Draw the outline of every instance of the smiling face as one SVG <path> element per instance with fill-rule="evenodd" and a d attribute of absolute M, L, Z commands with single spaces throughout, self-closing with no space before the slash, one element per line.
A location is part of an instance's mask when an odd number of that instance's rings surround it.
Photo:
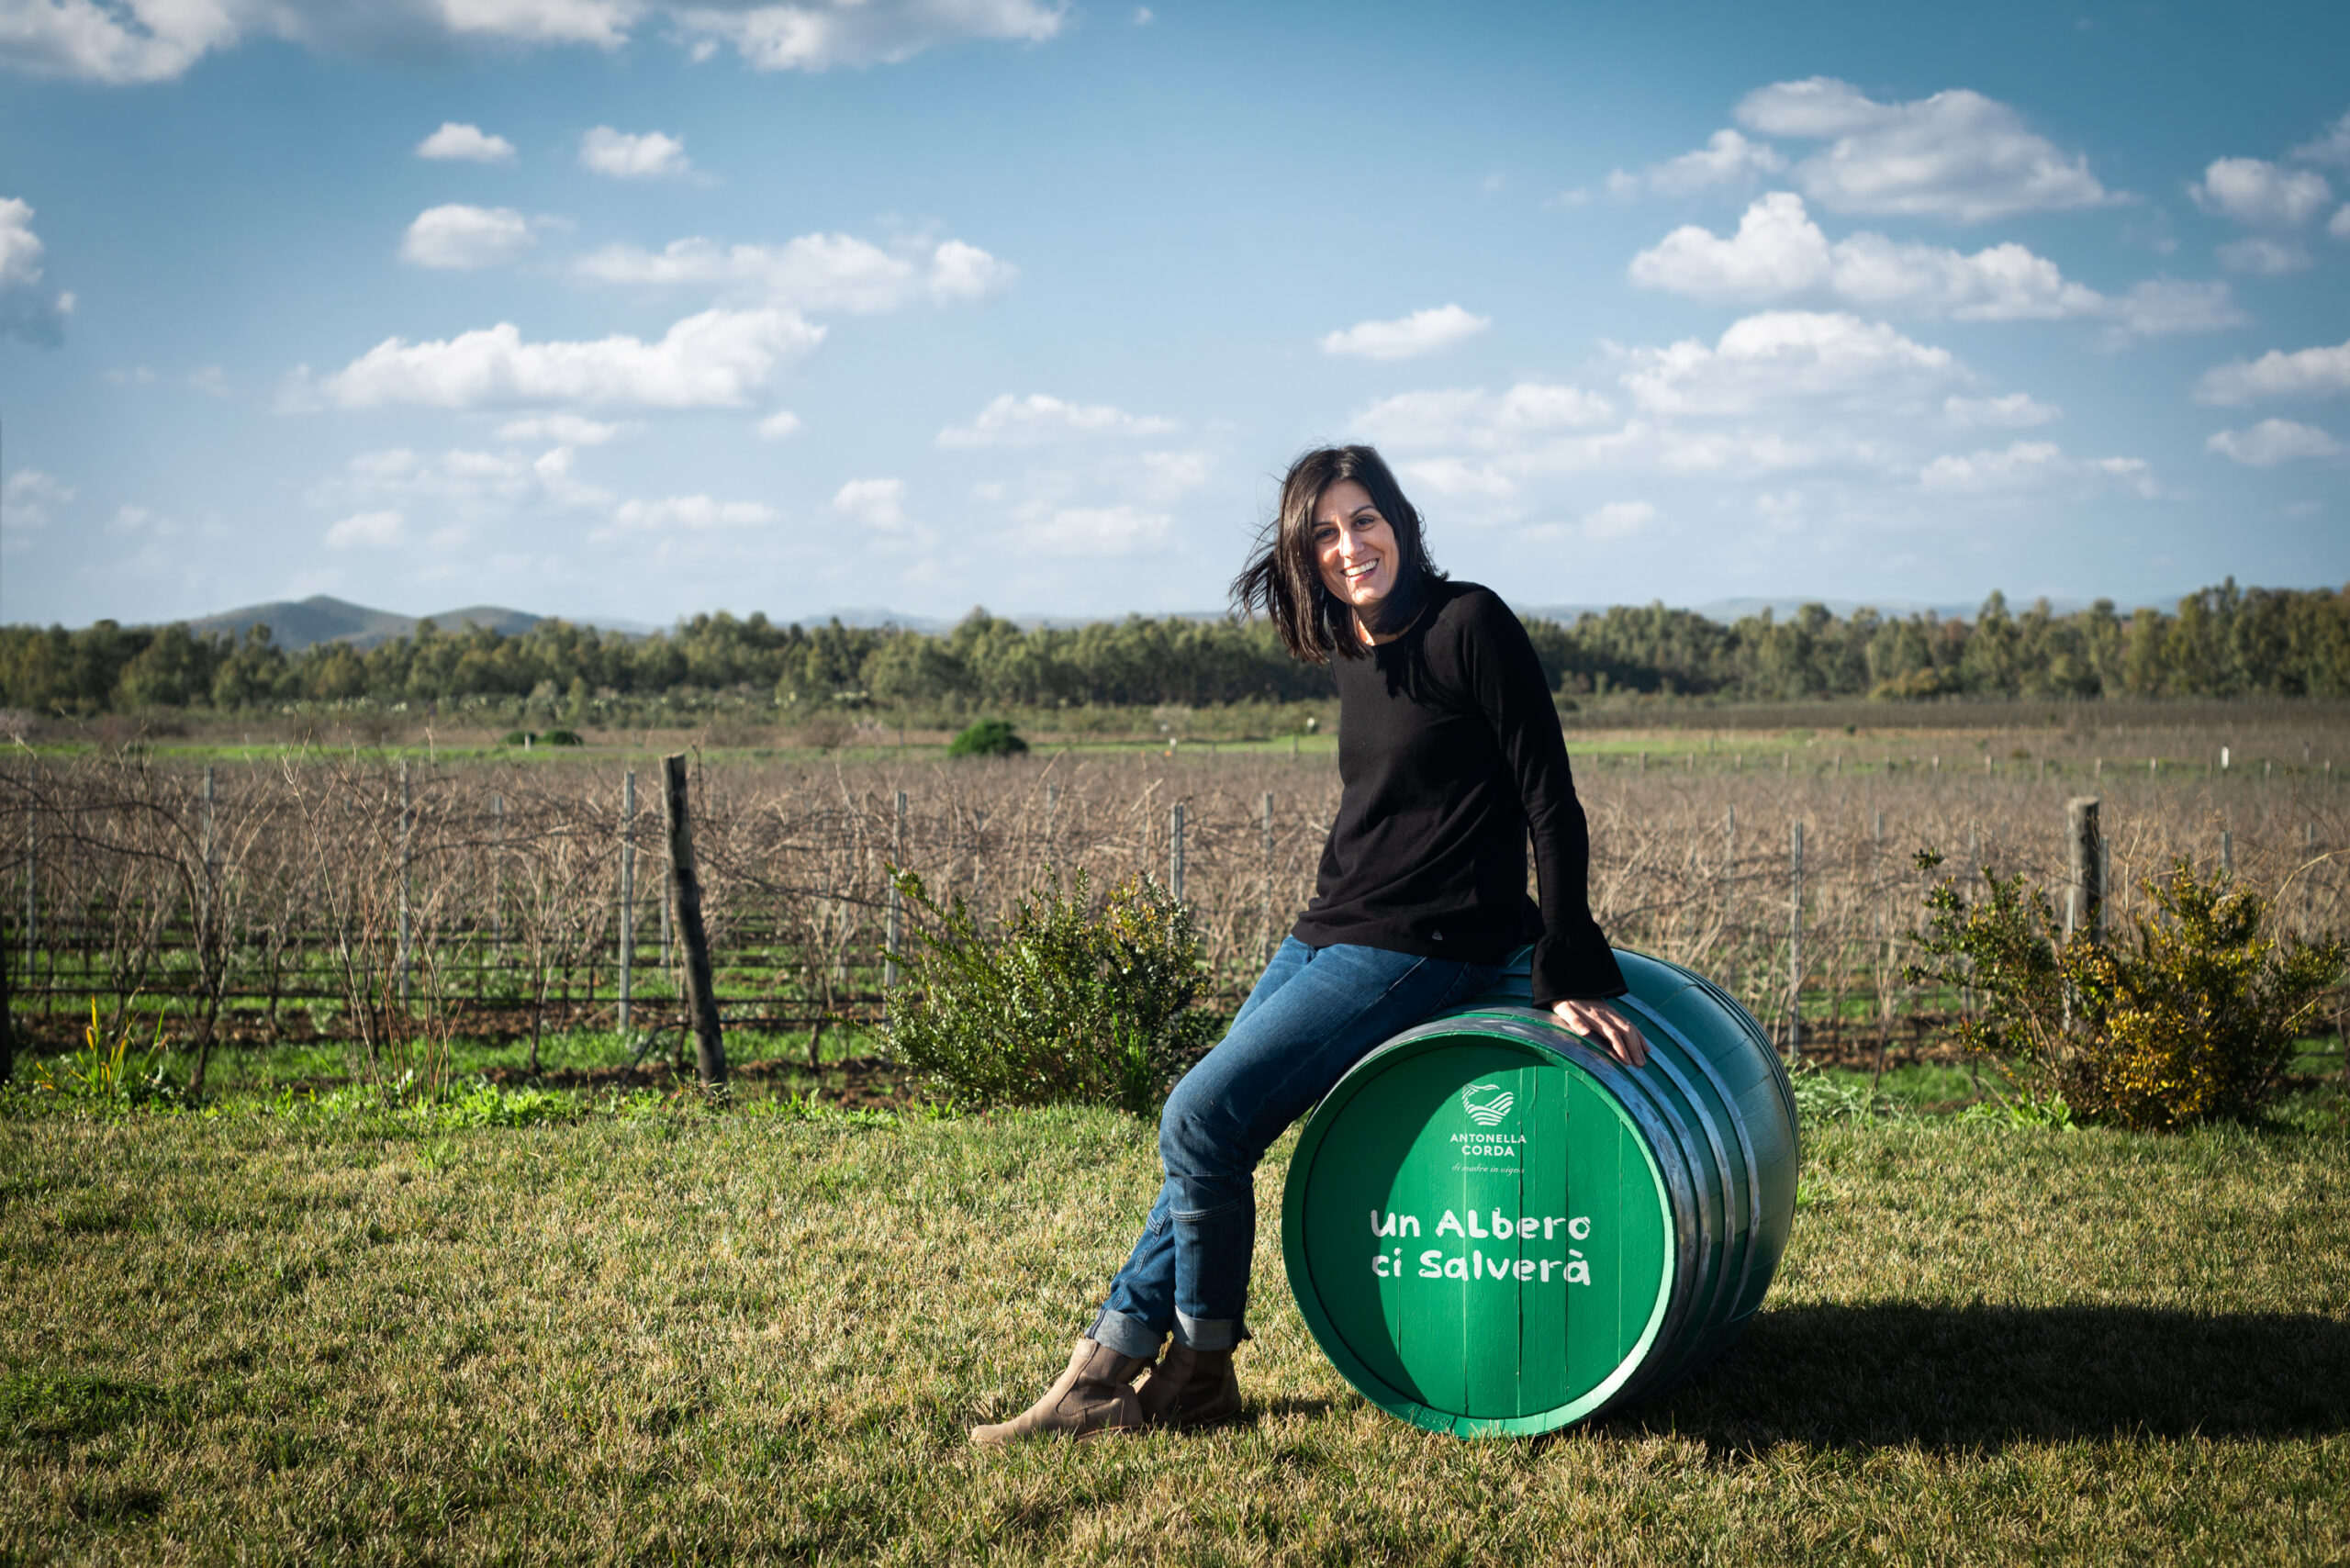
<path fill-rule="evenodd" d="M 1366 632 L 1371 612 L 1394 588 L 1401 552 L 1390 521 L 1379 511 L 1364 485 L 1348 478 L 1330 485 L 1318 498 L 1314 509 L 1311 536 L 1322 580 L 1327 590 L 1355 612 L 1358 628 Z"/>

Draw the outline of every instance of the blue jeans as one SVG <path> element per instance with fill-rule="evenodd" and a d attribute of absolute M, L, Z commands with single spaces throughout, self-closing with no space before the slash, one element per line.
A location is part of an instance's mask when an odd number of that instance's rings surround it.
<path fill-rule="evenodd" d="M 1203 1350 L 1228 1350 L 1240 1339 L 1255 1236 L 1254 1171 L 1271 1142 L 1319 1102 L 1348 1069 L 1389 1036 L 1487 988 L 1501 972 L 1497 966 L 1460 963 L 1342 944 L 1314 949 L 1292 936 L 1283 942 L 1220 1044 L 1182 1078 L 1165 1104 L 1158 1135 L 1165 1181 L 1143 1231 L 1087 1337 L 1125 1355 L 1153 1358 L 1170 1328 L 1179 1341 Z"/>

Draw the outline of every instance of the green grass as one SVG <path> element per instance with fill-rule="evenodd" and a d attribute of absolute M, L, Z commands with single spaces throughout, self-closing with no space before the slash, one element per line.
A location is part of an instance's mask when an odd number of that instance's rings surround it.
<path fill-rule="evenodd" d="M 1603 1425 L 1530 1442 L 1469 1444 L 1413 1430 L 1364 1404 L 1322 1360 L 1287 1294 L 1275 1236 L 1260 1236 L 1244 1422 L 1227 1429 L 976 1453 L 964 1428 L 1019 1408 L 1051 1377 L 1122 1257 L 1157 1182 L 1150 1129 L 1111 1113 L 1039 1112 L 952 1120 L 828 1116 L 775 1102 L 714 1115 L 677 1103 L 549 1097 L 509 1127 L 299 1103 L 197 1115 L 0 1120 L 0 1562 L 610 1561 L 1404 1562 L 2337 1562 L 2350 1556 L 2349 1106 L 2331 1089 L 2298 1099 L 2276 1126 L 2157 1137 L 1896 1116 L 1813 1126 L 1794 1245 L 1766 1310 L 1715 1368 Z M 1275 1215 L 1286 1143 L 1260 1176 L 1259 1212 Z"/>

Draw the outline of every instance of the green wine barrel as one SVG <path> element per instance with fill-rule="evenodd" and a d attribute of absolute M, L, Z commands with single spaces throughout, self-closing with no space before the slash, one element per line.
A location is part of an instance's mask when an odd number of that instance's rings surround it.
<path fill-rule="evenodd" d="M 1312 1332 L 1342 1375 L 1382 1409 L 1422 1427 L 1464 1437 L 1532 1435 L 1578 1421 L 1674 1382 L 1719 1354 L 1761 1304 L 1788 1240 L 1795 1205 L 1799 1138 L 1791 1086 L 1762 1027 L 1724 991 L 1685 969 L 1633 952 L 1617 953 L 1630 992 L 1618 1001 L 1649 1040 L 1649 1064 L 1630 1070 L 1532 1006 L 1527 953 L 1484 996 L 1395 1036 L 1355 1065 L 1308 1118 L 1286 1176 L 1282 1236 L 1290 1283 Z"/>

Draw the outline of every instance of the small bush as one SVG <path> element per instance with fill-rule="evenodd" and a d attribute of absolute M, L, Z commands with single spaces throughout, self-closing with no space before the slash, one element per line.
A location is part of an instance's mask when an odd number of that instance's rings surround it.
<path fill-rule="evenodd" d="M 551 746 L 579 746 L 585 744 L 582 737 L 575 731 L 567 728 L 554 728 L 537 736 L 540 744 Z"/>
<path fill-rule="evenodd" d="M 29 1071 L 33 1093 L 53 1102 L 78 1101 L 101 1110 L 118 1110 L 173 1104 L 180 1098 L 177 1087 L 166 1081 L 161 1019 L 146 1053 L 135 1058 L 129 1054 L 132 1035 L 128 1027 L 109 1041 L 99 1021 L 97 1002 L 93 1000 L 82 1047 L 50 1063 L 35 1059 Z"/>
<path fill-rule="evenodd" d="M 1217 1021 L 1191 1006 L 1203 985 L 1203 949 L 1186 913 L 1154 879 L 1137 875 L 1117 885 L 1098 913 L 1089 910 L 1082 873 L 1066 892 L 1056 884 L 1024 894 L 1002 933 L 985 933 L 958 899 L 943 910 L 912 873 L 894 872 L 896 885 L 924 916 L 928 930 L 898 959 L 907 969 L 907 988 L 890 1006 L 888 1033 L 892 1054 L 938 1095 L 961 1106 L 1097 1103 L 1150 1115 L 1178 1072 L 1212 1041 Z"/>
<path fill-rule="evenodd" d="M 516 729 L 508 732 L 499 738 L 498 745 L 501 746 L 520 748 L 534 743 L 538 739 L 537 733 Z"/>
<path fill-rule="evenodd" d="M 2276 1095 L 2296 1037 L 2343 970 L 2344 945 L 2262 936 L 2268 904 L 2255 893 L 2221 879 L 2203 882 L 2183 859 L 2164 879 L 2141 884 L 2156 911 L 2111 940 L 2060 931 L 2050 898 L 2020 875 L 2004 880 L 1986 871 L 1986 898 L 1970 906 L 1949 878 L 1928 893 L 1929 930 L 1912 935 L 1931 962 L 1908 968 L 1908 980 L 1976 988 L 1984 1005 L 1959 1027 L 1963 1046 L 2002 1059 L 2032 1118 L 2058 1125 L 2075 1118 L 2145 1129 L 2169 1128 L 2209 1118 L 2254 1116 Z M 1918 857 L 1920 869 L 1934 869 L 1942 858 L 1930 850 Z"/>
<path fill-rule="evenodd" d="M 949 756 L 1004 756 L 1024 754 L 1030 748 L 1007 721 L 983 720 L 969 726 L 956 736 L 947 747 Z"/>

